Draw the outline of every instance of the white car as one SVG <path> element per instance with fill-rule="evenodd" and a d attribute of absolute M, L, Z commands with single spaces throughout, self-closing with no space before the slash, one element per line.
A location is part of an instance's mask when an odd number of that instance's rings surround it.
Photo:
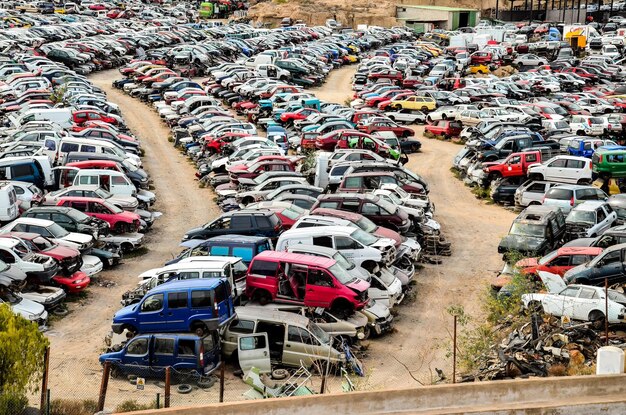
<path fill-rule="evenodd" d="M 34 218 L 27 218 L 21 217 L 0 228 L 0 234 L 6 234 L 12 232 L 23 232 L 36 233 L 46 237 L 61 245 L 76 249 L 82 252 L 90 248 L 94 245 L 93 236 L 85 234 L 69 232 L 53 221 Z"/>
<path fill-rule="evenodd" d="M 26 210 L 30 209 L 34 204 L 39 204 L 43 198 L 43 194 L 41 190 L 33 184 L 31 183 L 19 181 L 5 181 L 0 183 L 0 188 L 6 184 L 11 184 L 15 191 L 21 209 Z"/>
<path fill-rule="evenodd" d="M 596 98 L 583 98 L 576 102 L 581 108 L 588 111 L 592 114 L 601 114 L 611 112 L 613 112 L 614 108 L 609 102 Z"/>
<path fill-rule="evenodd" d="M 528 177 L 534 180 L 541 180 L 554 181 L 563 183 L 582 184 L 587 184 L 592 182 L 592 177 L 591 160 L 583 157 L 569 156 L 556 156 L 540 164 L 529 166 L 528 171 Z"/>
<path fill-rule="evenodd" d="M 569 123 L 570 132 L 578 135 L 597 136 L 602 135 L 604 131 L 604 121 L 599 117 L 579 115 L 573 115 Z"/>
<path fill-rule="evenodd" d="M 605 307 L 608 302 L 608 323 L 624 323 L 626 312 L 626 295 L 614 290 L 608 290 L 608 301 L 606 300 L 604 287 L 600 287 L 574 284 L 567 286 L 561 276 L 539 270 L 539 276 L 549 292 L 542 294 L 538 293 L 522 295 L 522 302 L 525 308 L 533 309 L 541 307 L 545 313 L 558 317 L 565 316 L 575 320 L 594 322 L 598 327 L 602 327 L 605 319 Z"/>
<path fill-rule="evenodd" d="M 617 218 L 617 214 L 606 201 L 587 201 L 574 207 L 569 213 L 566 218 L 566 222 L 567 232 L 572 239 L 594 237 L 598 236 L 611 227 Z"/>

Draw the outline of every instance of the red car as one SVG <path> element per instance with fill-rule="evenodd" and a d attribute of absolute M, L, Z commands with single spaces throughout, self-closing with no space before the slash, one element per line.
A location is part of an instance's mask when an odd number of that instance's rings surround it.
<path fill-rule="evenodd" d="M 270 90 L 262 93 L 260 95 L 260 99 L 268 99 L 272 97 L 272 96 L 276 94 L 291 93 L 298 93 L 302 91 L 297 87 L 288 85 L 279 85 L 281 86 L 276 86 Z"/>
<path fill-rule="evenodd" d="M 493 59 L 493 56 L 491 52 L 483 51 L 476 51 L 470 55 L 471 64 L 473 65 L 484 64 L 488 64 L 492 63 Z"/>
<path fill-rule="evenodd" d="M 403 77 L 403 76 L 402 72 L 397 70 L 391 69 L 384 69 L 377 72 L 371 73 L 368 76 L 369 79 L 389 79 L 393 80 L 402 81 Z"/>
<path fill-rule="evenodd" d="M 370 134 L 376 131 L 392 131 L 398 137 L 410 137 L 415 135 L 415 133 L 412 129 L 405 127 L 401 126 L 390 120 L 376 120 L 368 124 L 357 127 L 362 131 Z"/>
<path fill-rule="evenodd" d="M 372 108 L 377 107 L 379 103 L 390 100 L 397 96 L 397 95 L 405 93 L 410 93 L 414 95 L 415 91 L 406 90 L 398 89 L 394 89 L 383 92 L 379 95 L 374 96 L 366 99 L 365 101 L 365 105 Z"/>
<path fill-rule="evenodd" d="M 339 141 L 343 141 L 346 146 L 351 138 L 364 137 L 368 137 L 368 135 L 355 130 L 336 130 L 317 137 L 315 141 L 315 146 L 318 150 L 329 151 L 333 151 L 339 142 Z"/>
<path fill-rule="evenodd" d="M 591 260 L 602 252 L 604 248 L 594 247 L 563 247 L 549 253 L 541 258 L 528 258 L 518 261 L 516 265 L 524 275 L 537 275 L 537 271 L 544 271 L 563 276 L 565 272 L 574 267 L 585 263 Z"/>
<path fill-rule="evenodd" d="M 459 136 L 463 128 L 461 123 L 456 121 L 443 120 L 439 120 L 434 124 L 427 124 L 425 127 L 425 131 L 428 131 L 435 135 L 440 135 L 447 139 Z"/>
<path fill-rule="evenodd" d="M 58 199 L 57 206 L 73 207 L 89 216 L 96 217 L 109 223 L 110 229 L 119 234 L 130 232 L 137 232 L 140 227 L 140 216 L 135 213 L 125 211 L 102 199 L 85 197 L 63 197 Z"/>
<path fill-rule="evenodd" d="M 77 293 L 88 287 L 91 278 L 80 270 L 83 263 L 81 255 L 79 251 L 75 249 L 55 244 L 48 239 L 38 234 L 21 232 L 11 232 L 1 237 L 16 237 L 22 240 L 30 247 L 32 251 L 55 259 L 59 265 L 60 273 L 52 278 L 54 282 L 70 293 Z"/>
<path fill-rule="evenodd" d="M 206 150 L 212 154 L 217 153 L 221 153 L 224 146 L 240 138 L 250 136 L 246 133 L 239 133 L 231 132 L 224 134 L 218 138 L 211 136 L 204 136 Z"/>
<path fill-rule="evenodd" d="M 261 156 L 253 160 L 248 161 L 248 162 L 231 166 L 226 170 L 229 172 L 241 172 L 248 171 L 251 166 L 258 164 L 262 162 L 274 161 L 278 161 L 291 163 L 292 161 L 290 157 L 277 155 L 267 155 L 265 156 Z"/>
<path fill-rule="evenodd" d="M 89 121 L 100 121 L 109 124 L 117 125 L 117 119 L 95 110 L 77 110 L 72 113 L 73 121 L 76 124 L 80 126 Z"/>
<path fill-rule="evenodd" d="M 248 167 L 246 166 L 242 169 L 229 171 L 230 178 L 233 183 L 238 183 L 239 179 L 244 178 L 253 179 L 266 172 L 275 171 L 295 171 L 294 164 L 288 161 L 283 161 L 271 160 L 269 161 L 264 161 L 255 163 Z"/>
<path fill-rule="evenodd" d="M 565 68 L 561 71 L 564 73 L 573 73 L 583 78 L 586 82 L 590 82 L 594 83 L 598 82 L 599 78 L 597 75 L 593 74 L 582 68 L 576 67 L 567 67 L 569 68 Z"/>
<path fill-rule="evenodd" d="M 293 112 L 285 112 L 280 115 L 280 121 L 284 123 L 289 123 L 298 120 L 306 119 L 310 115 L 314 113 L 319 113 L 319 111 L 313 108 L 301 108 Z"/>

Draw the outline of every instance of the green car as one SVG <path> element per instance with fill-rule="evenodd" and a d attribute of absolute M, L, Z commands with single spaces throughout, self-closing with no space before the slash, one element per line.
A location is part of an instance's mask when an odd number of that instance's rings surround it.
<path fill-rule="evenodd" d="M 214 4 L 209 2 L 201 2 L 200 5 L 199 13 L 199 17 L 204 19 L 212 17 L 214 12 Z"/>
<path fill-rule="evenodd" d="M 611 178 L 622 178 L 626 177 L 626 147 L 622 146 L 605 146 L 597 149 L 592 156 L 592 169 L 594 174 L 605 180 Z"/>
<path fill-rule="evenodd" d="M 391 147 L 385 143 L 376 139 L 370 138 L 363 138 L 361 147 L 359 143 L 362 137 L 351 137 L 348 141 L 349 148 L 361 148 L 373 151 L 384 157 L 386 157 L 394 160 L 398 160 L 401 156 L 401 152 L 397 149 Z"/>

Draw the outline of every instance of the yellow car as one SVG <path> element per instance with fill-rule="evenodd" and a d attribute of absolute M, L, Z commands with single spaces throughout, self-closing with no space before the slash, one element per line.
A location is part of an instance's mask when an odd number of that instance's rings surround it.
<path fill-rule="evenodd" d="M 346 59 L 351 63 L 355 63 L 358 62 L 358 57 L 354 55 L 346 55 Z"/>
<path fill-rule="evenodd" d="M 491 72 L 488 66 L 486 65 L 474 65 L 469 68 L 469 73 L 474 74 L 488 74 Z"/>
<path fill-rule="evenodd" d="M 403 99 L 397 100 L 392 100 L 389 106 L 395 110 L 400 110 L 404 109 L 411 110 L 419 110 L 423 112 L 427 111 L 431 111 L 435 110 L 437 106 L 436 102 L 433 98 L 420 96 L 411 96 Z"/>

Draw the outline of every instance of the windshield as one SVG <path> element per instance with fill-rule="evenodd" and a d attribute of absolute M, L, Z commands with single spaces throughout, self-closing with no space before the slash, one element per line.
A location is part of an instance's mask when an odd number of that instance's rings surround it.
<path fill-rule="evenodd" d="M 119 214 L 123 212 L 123 210 L 112 204 L 108 202 L 104 201 L 101 203 L 108 208 L 111 211 L 116 214 Z"/>
<path fill-rule="evenodd" d="M 538 260 L 538 264 L 543 265 L 547 264 L 557 256 L 558 252 L 557 250 L 556 250 L 549 253 L 543 257 Z"/>
<path fill-rule="evenodd" d="M 283 209 L 281 213 L 284 216 L 289 219 L 293 220 L 297 220 L 300 216 L 301 215 L 297 212 L 293 210 L 289 209 Z"/>
<path fill-rule="evenodd" d="M 310 322 L 308 326 L 309 331 L 319 340 L 323 343 L 327 345 L 330 343 L 330 335 L 324 331 L 314 322 Z"/>
<path fill-rule="evenodd" d="M 596 220 L 595 216 L 595 212 L 591 211 L 572 210 L 566 219 L 566 222 L 570 222 L 595 224 Z"/>
<path fill-rule="evenodd" d="M 388 196 L 391 201 L 395 204 L 398 205 L 402 205 L 402 200 L 398 198 L 398 196 L 392 192 L 389 192 Z"/>
<path fill-rule="evenodd" d="M 351 235 L 352 239 L 353 238 L 364 245 L 368 246 L 374 243 L 378 240 L 378 238 L 374 236 L 359 229 L 356 229 Z"/>
<path fill-rule="evenodd" d="M 349 260 L 345 257 L 339 252 L 338 252 L 331 258 L 333 259 L 343 268 L 346 270 L 350 270 L 354 268 L 355 268 L 355 264 L 348 261 Z"/>
<path fill-rule="evenodd" d="M 129 162 L 128 161 L 127 159 L 123 159 L 122 161 L 122 165 L 123 165 L 125 169 L 131 172 L 137 171 L 138 169 L 136 166 Z"/>
<path fill-rule="evenodd" d="M 356 221 L 356 224 L 359 228 L 368 233 L 372 233 L 373 232 L 377 229 L 377 225 L 367 218 L 366 217 L 362 217 Z"/>
<path fill-rule="evenodd" d="M 387 214 L 393 214 L 397 211 L 397 207 L 395 206 L 391 203 L 384 200 L 380 199 L 378 203 L 379 206 L 386 211 Z"/>
<path fill-rule="evenodd" d="M 533 237 L 544 237 L 545 231 L 545 227 L 540 225 L 529 224 L 521 223 L 513 223 L 513 224 L 509 233 L 512 235 L 526 236 Z"/>
<path fill-rule="evenodd" d="M 112 195 L 112 194 L 105 190 L 101 188 L 99 188 L 95 190 L 96 195 L 101 198 L 103 199 L 107 199 L 111 197 Z"/>
<path fill-rule="evenodd" d="M 0 300 L 1 300 L 12 305 L 20 303 L 22 299 L 20 296 L 13 293 L 7 290 L 1 290 L 0 293 Z"/>
<path fill-rule="evenodd" d="M 345 268 L 344 268 L 337 263 L 328 268 L 330 269 L 329 270 L 334 277 L 341 283 L 345 285 L 355 280 L 356 278 L 350 275 Z"/>
<path fill-rule="evenodd" d="M 56 223 L 52 223 L 47 229 L 55 238 L 61 238 L 66 237 L 70 233 Z"/>

